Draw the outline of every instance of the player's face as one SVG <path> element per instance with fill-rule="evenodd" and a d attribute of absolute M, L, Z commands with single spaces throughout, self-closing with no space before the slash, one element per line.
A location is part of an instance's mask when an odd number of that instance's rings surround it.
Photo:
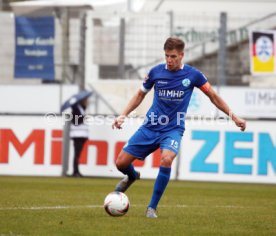
<path fill-rule="evenodd" d="M 172 50 L 165 50 L 165 54 L 166 62 L 168 70 L 172 71 L 176 71 L 180 69 L 182 65 L 182 61 L 184 54 L 182 51 L 178 51 L 174 49 Z"/>

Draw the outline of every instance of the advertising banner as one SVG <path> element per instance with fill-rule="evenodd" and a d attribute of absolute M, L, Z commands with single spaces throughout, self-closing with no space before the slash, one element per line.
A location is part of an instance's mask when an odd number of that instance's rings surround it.
<path fill-rule="evenodd" d="M 54 62 L 54 40 L 55 34 L 54 17 L 15 17 L 15 26 L 16 32 L 15 37 L 15 59 L 14 78 L 18 79 L 29 78 L 38 78 L 48 80 L 54 80 L 55 75 Z"/>
<path fill-rule="evenodd" d="M 275 119 L 276 115 L 276 89 L 270 88 L 254 88 L 236 87 L 232 86 L 230 87 L 222 87 L 220 90 L 220 94 L 222 97 L 233 110 L 234 113 L 245 118 L 264 119 L 262 118 Z M 221 112 L 219 112 L 220 116 L 226 116 Z"/>
<path fill-rule="evenodd" d="M 241 182 L 254 183 L 276 183 L 276 128 L 273 122 L 249 121 L 247 132 L 242 132 L 231 122 L 227 120 L 207 120 L 186 121 L 187 127 L 183 137 L 180 152 L 173 163 L 170 179 L 204 181 Z M 51 116 L 40 117 L 34 116 L 0 116 L 0 175 L 58 176 L 62 175 L 62 117 L 56 117 L 51 114 Z M 142 121 L 134 118 L 124 125 L 123 130 L 112 130 L 111 125 L 114 117 L 102 117 L 89 116 L 90 137 L 80 159 L 80 172 L 85 176 L 108 177 L 123 177 L 115 165 L 115 161 L 123 146 L 140 125 Z M 141 173 L 142 179 L 155 179 L 158 174 L 161 156 L 159 149 L 152 153 L 144 162 L 135 160 L 134 165 Z M 72 142 L 70 148 L 68 175 L 72 174 L 73 158 Z"/>
<path fill-rule="evenodd" d="M 20 175 L 43 176 L 61 176 L 62 172 L 62 137 L 63 119 L 59 116 L 55 116 L 52 112 L 47 115 L 39 117 L 24 116 L 18 117 L 14 116 L 0 117 L 0 175 Z M 122 175 L 117 169 L 115 165 L 116 158 L 129 137 L 135 132 L 142 120 L 134 119 L 127 126 L 122 133 L 121 130 L 112 130 L 111 126 L 114 116 L 106 119 L 102 117 L 94 117 L 90 116 L 88 122 L 90 129 L 90 136 L 84 151 L 80 159 L 80 172 L 85 176 L 116 177 L 122 177 Z M 160 150 L 157 150 L 147 158 L 145 162 L 135 160 L 134 164 L 137 169 L 143 172 L 143 178 L 155 178 L 158 174 L 160 162 Z M 73 160 L 73 142 L 70 146 L 69 165 L 68 175 L 72 174 Z M 176 161 L 173 165 L 172 178 L 176 176 Z"/>
<path fill-rule="evenodd" d="M 189 123 L 189 128 L 185 133 L 182 144 L 179 169 L 179 180 L 185 180 L 211 181 L 232 182 L 263 183 L 276 183 L 276 128 L 273 122 L 248 121 L 246 132 L 240 132 L 238 128 L 231 122 L 224 120 L 219 120 L 215 121 L 205 121 L 200 126 L 198 122 L 193 122 Z"/>
<path fill-rule="evenodd" d="M 275 64 L 275 31 L 255 31 L 251 32 L 250 42 L 251 60 L 251 73 L 254 74 L 274 74 L 276 73 Z"/>

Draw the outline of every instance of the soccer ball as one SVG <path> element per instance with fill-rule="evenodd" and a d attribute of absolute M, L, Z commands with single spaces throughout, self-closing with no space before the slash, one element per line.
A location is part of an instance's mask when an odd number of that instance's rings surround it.
<path fill-rule="evenodd" d="M 130 204 L 128 198 L 124 193 L 114 191 L 116 192 L 112 192 L 107 195 L 104 201 L 104 208 L 106 212 L 110 215 L 115 217 L 120 216 L 122 216 L 126 214 L 129 208 Z"/>

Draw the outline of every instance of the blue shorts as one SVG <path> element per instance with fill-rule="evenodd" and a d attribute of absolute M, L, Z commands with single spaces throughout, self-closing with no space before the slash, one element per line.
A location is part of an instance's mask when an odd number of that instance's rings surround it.
<path fill-rule="evenodd" d="M 172 151 L 177 154 L 178 154 L 179 149 L 181 140 L 183 135 L 183 132 L 179 130 L 172 130 L 164 132 L 162 132 L 152 131 L 142 126 L 136 132 L 129 140 L 124 147 L 123 150 L 128 153 L 132 155 L 138 159 L 143 160 L 150 154 L 160 147 L 161 149 L 162 150 L 167 149 Z"/>

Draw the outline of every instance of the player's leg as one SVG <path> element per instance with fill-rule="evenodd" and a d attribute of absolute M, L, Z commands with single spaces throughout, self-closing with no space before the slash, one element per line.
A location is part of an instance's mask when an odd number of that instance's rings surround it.
<path fill-rule="evenodd" d="M 120 171 L 127 176 L 116 185 L 115 191 L 125 192 L 132 183 L 136 180 L 140 178 L 140 173 L 135 170 L 132 162 L 136 159 L 144 160 L 145 157 L 158 148 L 158 145 L 154 143 L 156 138 L 146 129 L 140 128 L 129 140 L 119 155 L 116 161 L 116 165 L 119 171 Z"/>
<path fill-rule="evenodd" d="M 170 150 L 166 149 L 163 149 L 161 155 L 161 160 L 159 172 L 157 177 L 155 183 L 151 200 L 147 210 L 147 217 L 151 218 L 155 218 L 157 217 L 156 213 L 156 209 L 159 202 L 165 190 L 170 179 L 171 167 L 171 166 L 176 155 L 176 153 Z"/>
<path fill-rule="evenodd" d="M 146 216 L 150 218 L 155 218 L 157 217 L 156 212 L 157 206 L 166 188 L 170 178 L 171 168 L 171 166 L 178 152 L 183 133 L 177 130 L 167 132 L 163 134 L 160 138 L 160 147 L 162 151 L 161 154 L 161 160 L 159 172 L 155 182 L 154 188 L 151 200 L 147 211 Z"/>
<path fill-rule="evenodd" d="M 134 165 L 133 167 L 132 163 L 136 158 L 130 154 L 122 150 L 116 160 L 116 166 L 119 171 L 126 175 L 116 186 L 115 189 L 115 191 L 124 192 L 127 190 L 134 181 L 140 178 L 140 173 L 136 171 L 135 172 Z"/>

